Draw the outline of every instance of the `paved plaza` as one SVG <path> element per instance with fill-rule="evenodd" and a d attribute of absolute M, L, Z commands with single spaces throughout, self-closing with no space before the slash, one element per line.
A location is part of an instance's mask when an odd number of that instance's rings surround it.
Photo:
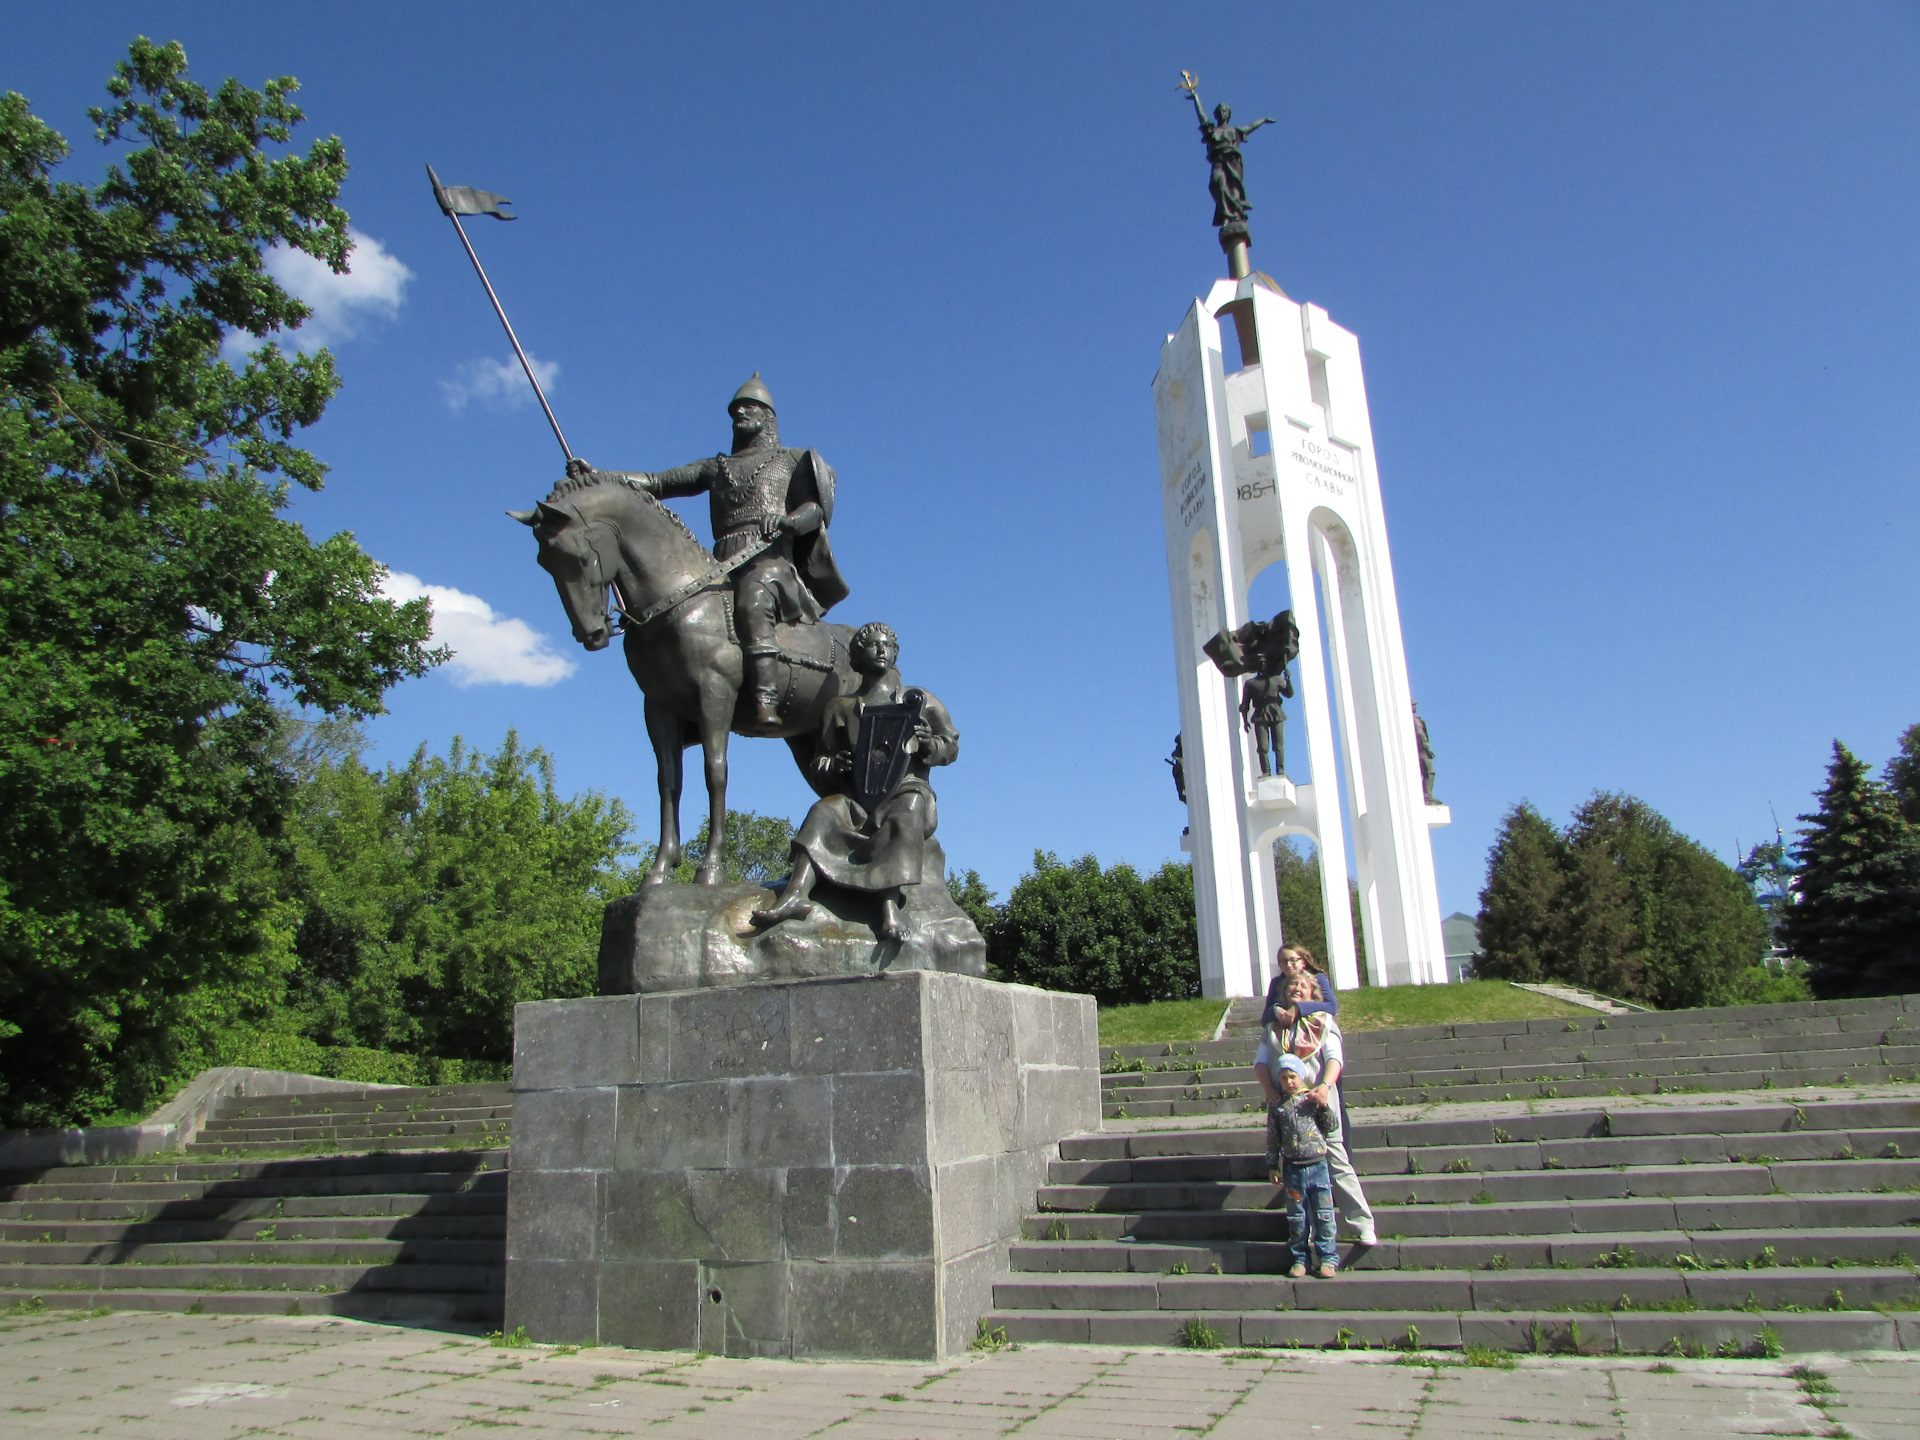
<path fill-rule="evenodd" d="M 1857 1354 L 1763 1361 L 1519 1358 L 1510 1367 L 1462 1365 L 1456 1356 L 1264 1351 L 1206 1352 L 1033 1345 L 937 1363 L 743 1361 L 612 1349 L 514 1348 L 442 1332 L 322 1318 L 42 1312 L 0 1320 L 0 1433 L 10 1437 L 112 1435 L 154 1440 L 225 1440 L 229 1437 L 472 1434 L 701 1436 L 902 1440 L 1003 1435 L 1318 1440 L 1472 1436 L 1474 1440 L 1758 1435 L 1920 1440 L 1920 1357 Z"/>

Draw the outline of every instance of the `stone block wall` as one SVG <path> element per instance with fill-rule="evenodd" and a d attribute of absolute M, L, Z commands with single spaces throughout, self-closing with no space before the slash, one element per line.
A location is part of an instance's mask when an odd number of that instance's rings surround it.
<path fill-rule="evenodd" d="M 1100 1127 L 1097 1027 L 1092 999 L 930 970 L 868 976 L 526 1004 L 517 1007 L 506 1324 L 540 1341 L 708 1351 L 730 1355 L 943 1357 L 967 1347 L 1060 1138 Z"/>

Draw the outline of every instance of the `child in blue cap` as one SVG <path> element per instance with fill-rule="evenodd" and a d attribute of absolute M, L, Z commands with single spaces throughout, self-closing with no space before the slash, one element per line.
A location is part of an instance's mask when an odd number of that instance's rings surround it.
<path fill-rule="evenodd" d="M 1311 1077 L 1307 1065 L 1290 1052 L 1279 1057 L 1277 1078 L 1284 1098 L 1268 1110 L 1267 1161 L 1270 1182 L 1283 1186 L 1293 1262 L 1287 1274 L 1296 1279 L 1308 1274 L 1310 1258 L 1318 1259 L 1312 1270 L 1318 1278 L 1331 1279 L 1337 1275 L 1336 1216 L 1332 1196 L 1328 1137 L 1336 1127 L 1328 1106 L 1306 1093 Z"/>

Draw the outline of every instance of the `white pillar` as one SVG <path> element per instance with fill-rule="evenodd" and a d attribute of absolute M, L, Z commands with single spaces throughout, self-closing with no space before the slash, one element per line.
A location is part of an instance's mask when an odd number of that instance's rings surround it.
<path fill-rule="evenodd" d="M 1281 834 L 1307 834 L 1320 852 L 1330 966 L 1337 986 L 1357 984 L 1357 958 L 1348 900 L 1347 837 L 1351 833 L 1372 984 L 1445 982 L 1447 975 L 1429 833 L 1448 813 L 1423 804 L 1403 644 L 1356 338 L 1312 305 L 1297 305 L 1258 275 L 1218 282 L 1165 343 L 1154 382 L 1189 816 L 1205 992 L 1209 997 L 1257 994 L 1270 974 L 1279 925 L 1270 847 Z M 1247 590 L 1264 568 L 1282 563 L 1301 636 L 1287 747 L 1288 773 L 1308 780 L 1261 779 L 1236 712 L 1239 682 L 1222 677 L 1199 648 L 1214 632 L 1251 620 Z M 1221 322 L 1236 326 L 1244 366 L 1227 372 Z"/>

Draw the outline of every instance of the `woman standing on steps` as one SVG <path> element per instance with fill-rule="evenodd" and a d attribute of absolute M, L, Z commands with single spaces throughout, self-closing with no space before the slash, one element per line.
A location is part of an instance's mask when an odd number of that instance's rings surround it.
<path fill-rule="evenodd" d="M 1348 1125 L 1339 1083 L 1344 1067 L 1343 1041 L 1337 1019 L 1338 1003 L 1331 982 L 1305 947 L 1288 947 L 1280 952 L 1281 971 L 1269 989 L 1261 1042 L 1255 1056 L 1255 1070 L 1269 1109 L 1283 1099 L 1272 1075 L 1279 1054 L 1293 1053 L 1313 1071 L 1312 1094 L 1331 1107 L 1340 1120 L 1338 1132 L 1328 1138 L 1334 1197 L 1342 1220 L 1351 1228 L 1358 1243 L 1366 1248 L 1377 1244 L 1375 1221 L 1350 1158 L 1346 1140 Z"/>

